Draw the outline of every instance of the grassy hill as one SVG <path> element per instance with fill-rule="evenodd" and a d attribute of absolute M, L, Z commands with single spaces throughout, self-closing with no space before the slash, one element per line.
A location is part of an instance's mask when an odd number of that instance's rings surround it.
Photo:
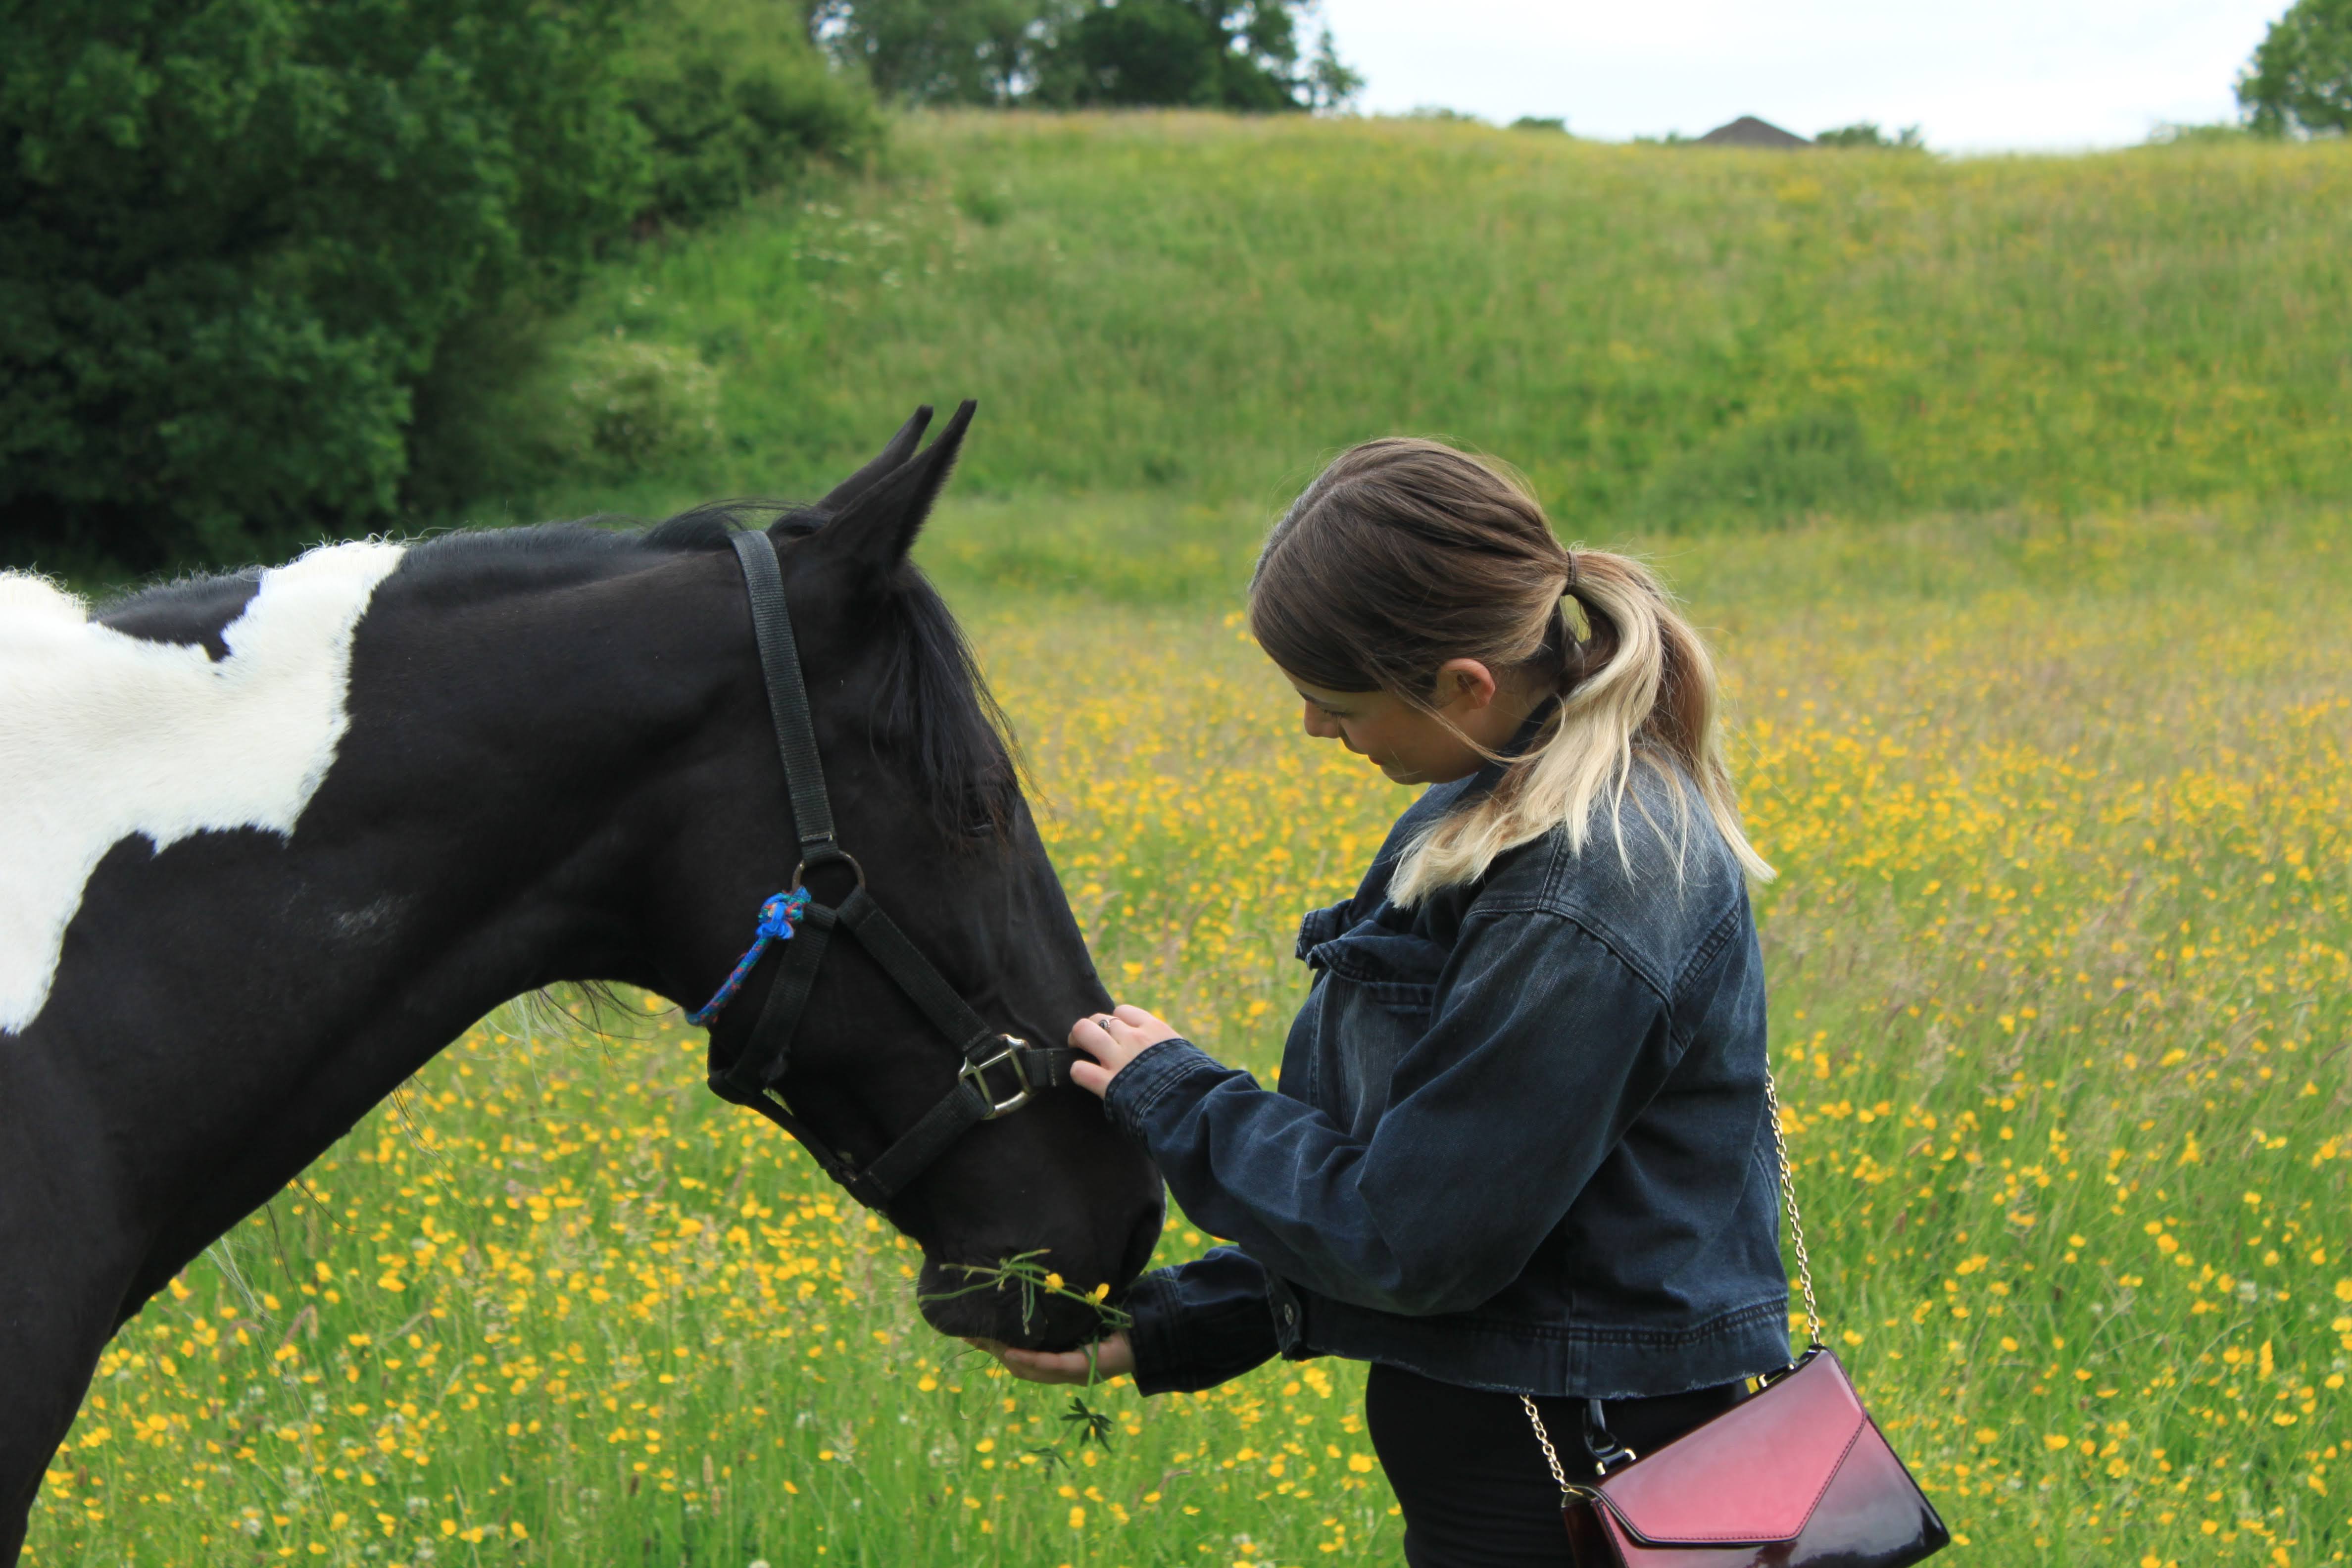
<path fill-rule="evenodd" d="M 2008 509 L 2069 514 L 2166 503 L 2352 496 L 2352 145 L 2179 145 L 2091 156 L 1954 160 L 1874 153 L 1788 154 L 1585 143 L 1553 135 L 1405 121 L 921 115 L 902 123 L 888 168 L 824 195 L 642 251 L 607 274 L 564 330 L 572 345 L 533 391 L 551 416 L 634 397 L 668 409 L 565 468 L 566 480 L 505 503 L 520 514 L 661 505 L 723 491 L 808 492 L 866 451 L 914 401 L 980 396 L 984 415 L 959 491 L 1019 500 L 965 567 L 1020 583 L 1100 575 L 1106 529 L 1137 588 L 1192 582 L 1230 558 L 1328 448 L 1395 429 L 1446 435 L 1519 463 L 1571 531 L 1601 536 L 1828 515 L 1859 519 Z"/>

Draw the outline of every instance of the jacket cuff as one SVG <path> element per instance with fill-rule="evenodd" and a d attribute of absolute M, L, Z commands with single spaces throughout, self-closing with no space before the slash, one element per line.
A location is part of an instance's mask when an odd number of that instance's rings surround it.
<path fill-rule="evenodd" d="M 1235 1248 L 1219 1247 L 1192 1262 L 1150 1272 L 1138 1280 L 1123 1304 L 1129 1319 L 1127 1326 L 1139 1392 L 1147 1394 L 1197 1391 L 1219 1385 L 1266 1362 L 1279 1348 L 1268 1300 L 1265 1271 Z"/>
<path fill-rule="evenodd" d="M 1124 1132 L 1140 1141 L 1146 1138 L 1143 1123 L 1156 1105 L 1193 1080 L 1197 1080 L 1196 1092 L 1205 1092 L 1213 1083 L 1235 1073 L 1180 1037 L 1158 1043 L 1143 1051 L 1115 1075 L 1105 1096 L 1105 1112 Z"/>
<path fill-rule="evenodd" d="M 1123 1305 L 1130 1319 L 1127 1328 L 1134 1365 L 1134 1375 L 1138 1391 L 1145 1395 L 1178 1390 L 1182 1381 L 1178 1372 L 1183 1363 L 1177 1325 L 1182 1308 L 1170 1270 L 1144 1274 L 1132 1287 Z"/>

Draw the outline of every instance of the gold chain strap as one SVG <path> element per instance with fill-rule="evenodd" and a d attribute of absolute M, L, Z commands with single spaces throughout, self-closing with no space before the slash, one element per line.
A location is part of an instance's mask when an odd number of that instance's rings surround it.
<path fill-rule="evenodd" d="M 1566 1478 L 1562 1465 L 1536 1405 L 1528 1396 L 1521 1394 L 1522 1403 L 1540 1446 L 1552 1476 L 1560 1491 L 1563 1507 L 1578 1494 Z"/>
<path fill-rule="evenodd" d="M 1822 1324 L 1819 1315 L 1805 1240 L 1791 1177 L 1791 1167 L 1785 1142 L 1776 1082 L 1767 1062 L 1766 1096 L 1778 1165 L 1779 1183 L 1789 1219 L 1811 1348 L 1823 1346 Z M 1536 1405 L 1527 1394 L 1520 1398 L 1553 1478 L 1560 1490 L 1563 1507 L 1579 1496 L 1592 1495 L 1570 1482 Z"/>
<path fill-rule="evenodd" d="M 1792 1183 L 1790 1163 L 1786 1147 L 1775 1080 L 1767 1062 L 1766 1096 L 1778 1163 L 1779 1181 L 1790 1223 L 1807 1320 L 1810 1346 L 1822 1346 L 1822 1324 L 1818 1310 L 1805 1239 Z"/>

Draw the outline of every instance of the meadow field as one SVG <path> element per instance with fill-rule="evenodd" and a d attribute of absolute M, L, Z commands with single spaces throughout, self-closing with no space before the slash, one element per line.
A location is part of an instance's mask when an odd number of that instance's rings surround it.
<path fill-rule="evenodd" d="M 2200 514 L 1721 536 L 1659 552 L 1723 649 L 1749 820 L 1781 879 L 1759 893 L 1772 975 L 1774 1049 L 1832 1342 L 1979 1562 L 2316 1564 L 2352 1550 L 2352 1194 L 2346 1045 L 2352 947 L 2352 640 L 2340 612 L 2352 574 L 2343 511 L 2251 521 Z M 653 996 L 637 1017 L 520 1005 L 487 1022 L 124 1331 L 44 1493 L 30 1561 L 47 1564 L 953 1563 L 1145 1564 L 1394 1561 L 1397 1526 L 1359 1420 L 1355 1366 L 1278 1363 L 1205 1396 L 1086 1395 L 1113 1424 L 1108 1445 L 1081 1443 L 1068 1393 L 1014 1383 L 915 1319 L 909 1254 L 771 1129 L 701 1089 L 699 1034 Z M 1223 1057 L 1268 1072 L 1302 974 L 1287 955 L 1296 914 L 1344 890 L 1402 796 L 1349 756 L 1301 737 L 1283 690 L 1223 606 L 1153 610 L 973 597 L 965 606 L 1038 774 L 1055 858 L 1113 989 L 1162 1009 Z M 1206 1245 L 1176 1215 L 1163 1258 Z"/>
<path fill-rule="evenodd" d="M 577 343 L 646 347 L 645 395 L 706 410 L 638 464 L 509 501 L 541 515 L 820 485 L 921 397 L 983 396 L 971 463 L 919 552 L 967 620 L 1031 763 L 1045 835 L 1108 982 L 1224 1058 L 1270 1076 L 1305 974 L 1288 955 L 1298 913 L 1343 894 L 1406 795 L 1343 752 L 1313 742 L 1236 615 L 1250 541 L 1328 446 L 1391 426 L 1451 433 L 1522 463 L 1572 539 L 1641 549 L 1679 586 L 1726 668 L 1733 754 L 1755 840 L 1780 876 L 1757 890 L 1772 988 L 1772 1047 L 1830 1338 L 1972 1561 L 1993 1564 L 2315 1565 L 2352 1556 L 2352 630 L 2349 148 L 2172 148 L 2074 161 L 1711 157 L 1417 124 L 1344 127 L 1138 118 L 911 121 L 882 175 L 620 264 L 581 308 Z M 1279 1363 L 1202 1396 L 1034 1387 L 919 1324 L 910 1253 L 771 1128 L 702 1089 L 701 1037 L 666 998 L 555 996 L 488 1018 L 123 1330 L 44 1489 L 26 1560 L 40 1566 L 317 1563 L 340 1565 L 1276 1564 L 1398 1561 L 1398 1520 L 1360 1424 L 1358 1366 Z M 1162 1262 L 1210 1245 L 1171 1213 Z"/>

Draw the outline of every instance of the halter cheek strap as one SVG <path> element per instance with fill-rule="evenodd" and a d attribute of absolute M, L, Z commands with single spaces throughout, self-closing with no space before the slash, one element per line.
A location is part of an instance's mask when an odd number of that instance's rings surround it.
<path fill-rule="evenodd" d="M 719 991 L 689 1019 L 698 1025 L 716 1020 L 773 945 L 784 952 L 750 1037 L 730 1062 L 719 1064 L 714 1041 L 709 1087 L 721 1098 L 756 1110 L 798 1140 L 836 1182 L 866 1207 L 879 1209 L 976 1124 L 1023 1109 L 1035 1092 L 1068 1082 L 1068 1068 L 1083 1054 L 1067 1047 L 1042 1048 L 995 1029 L 945 980 L 867 892 L 863 868 L 837 844 L 775 548 L 766 533 L 745 531 L 729 536 L 744 573 L 771 713 L 800 843 L 800 861 L 786 889 L 762 901 L 754 941 Z M 793 1037 L 832 934 L 845 931 L 961 1053 L 955 1080 L 939 1101 L 862 1169 L 835 1151 L 790 1109 L 781 1094 Z M 810 872 L 838 864 L 856 875 L 856 887 L 835 905 L 816 903 L 803 881 Z"/>

